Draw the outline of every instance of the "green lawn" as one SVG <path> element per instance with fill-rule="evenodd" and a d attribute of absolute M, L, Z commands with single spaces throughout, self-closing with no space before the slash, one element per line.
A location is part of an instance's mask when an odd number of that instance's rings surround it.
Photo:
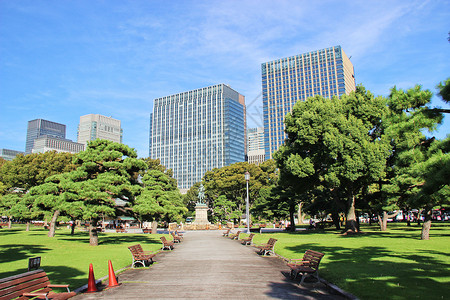
<path fill-rule="evenodd" d="M 388 232 L 380 232 L 376 226 L 366 226 L 362 227 L 364 234 L 351 236 L 341 236 L 338 231 L 329 230 L 320 232 L 308 231 L 293 233 L 257 234 L 254 239 L 255 244 L 266 242 L 270 236 L 278 239 L 274 249 L 276 253 L 287 258 L 301 258 L 306 250 L 310 249 L 326 253 L 320 265 L 320 276 L 362 299 L 450 299 L 450 224 L 433 224 L 430 234 L 430 240 L 420 240 L 420 234 L 421 228 L 417 226 L 409 227 L 397 224 L 388 224 Z"/>
<path fill-rule="evenodd" d="M 160 235 L 138 234 L 120 234 L 112 233 L 99 235 L 99 246 L 89 246 L 89 237 L 87 232 L 78 232 L 72 237 L 68 229 L 58 229 L 54 238 L 47 238 L 48 231 L 40 228 L 32 228 L 29 232 L 25 232 L 25 227 L 20 225 L 13 225 L 13 229 L 0 229 L 0 278 L 6 277 L 27 271 L 29 257 L 41 256 L 41 267 L 47 272 L 52 283 L 69 283 L 72 290 L 88 283 L 89 264 L 93 263 L 94 274 L 97 279 L 108 275 L 108 260 L 111 260 L 115 271 L 130 265 L 133 257 L 127 247 L 135 244 L 140 243 L 145 251 L 153 251 L 161 249 Z"/>
<path fill-rule="evenodd" d="M 266 242 L 270 236 L 278 239 L 275 249 L 276 253 L 287 258 L 301 258 L 307 249 L 317 250 L 326 254 L 321 263 L 320 276 L 362 299 L 448 299 L 450 295 L 450 224 L 433 224 L 430 236 L 431 240 L 425 241 L 420 240 L 420 226 L 407 227 L 397 224 L 389 224 L 388 232 L 380 232 L 376 226 L 363 226 L 364 234 L 353 236 L 343 236 L 334 230 L 320 231 L 307 231 L 295 233 L 257 234 L 254 239 L 255 244 Z M 108 272 L 108 260 L 111 260 L 116 271 L 130 264 L 132 260 L 128 247 L 139 242 L 145 250 L 156 250 L 161 248 L 160 235 L 126 234 L 102 234 L 99 239 L 100 245 L 96 247 L 89 246 L 89 238 L 86 232 L 78 232 L 72 237 L 66 229 L 58 230 L 55 238 L 47 238 L 47 230 L 34 228 L 29 232 L 25 231 L 23 226 L 15 225 L 13 229 L 0 229 L 0 278 L 26 271 L 28 257 L 42 256 L 41 266 L 48 273 L 52 283 L 69 283 L 73 289 L 88 283 L 89 263 L 93 264 L 96 279 L 106 276 Z"/>

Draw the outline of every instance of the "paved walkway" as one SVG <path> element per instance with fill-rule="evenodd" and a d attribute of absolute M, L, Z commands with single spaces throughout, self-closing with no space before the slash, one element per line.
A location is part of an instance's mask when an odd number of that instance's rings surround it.
<path fill-rule="evenodd" d="M 164 299 L 172 298 L 181 299 L 191 298 L 202 299 L 344 299 L 328 289 L 323 283 L 308 283 L 303 286 L 298 286 L 298 281 L 294 282 L 289 279 L 289 269 L 281 259 L 273 256 L 262 257 L 256 254 L 256 248 L 249 246 L 243 246 L 238 242 L 222 237 L 222 231 L 191 231 L 185 233 L 183 242 L 176 244 L 174 251 L 165 251 L 154 258 L 156 262 L 149 268 L 140 268 L 128 270 L 118 275 L 120 286 L 95 293 L 78 295 L 72 299 Z"/>

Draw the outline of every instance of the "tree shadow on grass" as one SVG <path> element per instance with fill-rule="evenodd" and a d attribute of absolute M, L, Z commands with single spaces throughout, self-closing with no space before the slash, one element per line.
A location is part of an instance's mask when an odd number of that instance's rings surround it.
<path fill-rule="evenodd" d="M 156 244 L 160 244 L 161 242 L 158 235 L 153 237 L 152 235 L 144 235 L 134 234 L 130 235 L 126 234 L 114 235 L 116 234 L 99 234 L 98 243 L 100 245 L 105 245 L 124 244 L 135 243 Z M 69 235 L 58 235 L 55 237 L 59 240 L 66 241 L 80 242 L 84 243 L 89 244 L 89 234 L 85 233 L 79 233 L 73 236 Z"/>
<path fill-rule="evenodd" d="M 16 229 L 12 229 L 2 228 L 4 229 L 0 229 L 0 236 L 4 234 L 6 235 L 6 234 L 10 235 L 12 234 L 16 234 L 20 233 L 20 231 Z"/>
<path fill-rule="evenodd" d="M 22 244 L 7 244 L 2 246 L 0 249 L 0 264 L 2 263 L 16 261 L 23 260 L 27 259 L 31 257 L 39 256 L 39 254 L 44 253 L 51 250 L 45 247 L 32 245 Z M 27 262 L 24 266 L 26 270 L 28 267 Z M 0 277 L 2 277 L 2 273 L 0 273 Z"/>
<path fill-rule="evenodd" d="M 85 274 L 77 269 L 71 267 L 59 266 L 44 266 L 39 267 L 46 272 L 49 279 L 52 284 L 70 284 L 70 290 L 72 291 L 88 282 L 88 278 L 75 278 L 80 277 Z M 28 271 L 27 267 L 5 272 L 0 274 L 0 278 L 3 278 L 23 273 Z M 66 292 L 66 288 L 62 289 L 55 289 L 56 292 Z"/>
<path fill-rule="evenodd" d="M 320 266 L 320 275 L 333 283 L 363 299 L 375 299 L 386 298 L 405 299 L 414 298 L 443 299 L 450 293 L 450 286 L 441 279 L 450 277 L 450 265 L 435 257 L 437 255 L 448 256 L 447 253 L 427 251 L 421 251 L 417 253 L 399 253 L 393 252 L 383 247 L 367 247 L 356 249 L 339 247 L 321 246 L 314 244 L 304 244 L 286 248 L 290 250 L 300 253 L 298 258 L 302 257 L 304 252 L 309 249 L 325 253 L 325 256 Z"/>

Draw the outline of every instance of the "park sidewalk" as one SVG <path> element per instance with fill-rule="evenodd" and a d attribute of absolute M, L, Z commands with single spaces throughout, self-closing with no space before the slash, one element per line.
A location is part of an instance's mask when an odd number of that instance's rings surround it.
<path fill-rule="evenodd" d="M 222 236 L 222 231 L 191 231 L 185 233 L 183 242 L 176 244 L 174 251 L 165 251 L 154 258 L 156 262 L 149 268 L 138 268 L 125 271 L 118 275 L 120 286 L 95 293 L 77 295 L 73 299 L 184 299 L 188 298 L 203 299 L 344 299 L 321 283 L 307 283 L 303 286 L 289 279 L 289 269 L 283 260 L 274 256 L 263 257 L 256 254 L 256 248 L 242 245 L 238 242 Z M 304 254 L 299 252 L 299 258 Z"/>

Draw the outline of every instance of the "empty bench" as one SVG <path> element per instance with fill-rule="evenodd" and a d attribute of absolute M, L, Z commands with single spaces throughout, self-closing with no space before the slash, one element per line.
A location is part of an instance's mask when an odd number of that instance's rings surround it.
<path fill-rule="evenodd" d="M 133 261 L 132 265 L 133 269 L 137 263 L 141 264 L 144 268 L 145 267 L 147 262 L 149 264 L 153 263 L 153 257 L 156 256 L 157 252 L 143 251 L 142 246 L 139 244 L 136 245 L 128 247 L 133 257 Z"/>
<path fill-rule="evenodd" d="M 16 298 L 23 299 L 35 298 L 40 299 L 53 299 L 58 300 L 63 299 L 67 299 L 76 295 L 76 292 L 71 292 L 68 285 L 59 285 L 51 284 L 45 271 L 41 269 L 31 271 L 16 275 L 1 279 L 0 280 L 0 299 L 12 299 Z M 58 293 L 54 292 L 52 288 L 66 288 L 67 292 Z"/>
<path fill-rule="evenodd" d="M 271 253 L 271 252 L 274 253 L 274 246 L 277 240 L 278 239 L 270 238 L 269 239 L 267 243 L 256 246 L 259 250 L 259 252 L 257 253 L 264 255 Z"/>
<path fill-rule="evenodd" d="M 294 279 L 300 274 L 302 274 L 301 280 L 299 284 L 301 285 L 306 277 L 309 275 L 315 276 L 319 282 L 320 280 L 318 273 L 319 265 L 322 258 L 323 258 L 324 254 L 316 251 L 311 250 L 307 250 L 304 255 L 302 259 L 291 259 L 287 265 L 287 266 L 291 268 L 291 278 Z"/>

